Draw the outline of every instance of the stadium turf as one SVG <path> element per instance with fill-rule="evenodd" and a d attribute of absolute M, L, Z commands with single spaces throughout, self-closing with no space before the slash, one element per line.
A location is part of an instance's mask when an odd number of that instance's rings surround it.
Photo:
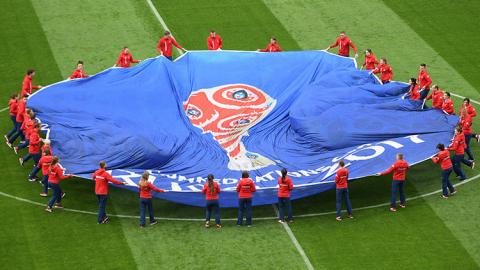
<path fill-rule="evenodd" d="M 188 49 L 204 49 L 207 32 L 213 28 L 224 38 L 225 49 L 252 50 L 266 46 L 270 36 L 275 35 L 285 50 L 322 49 L 331 43 L 339 30 L 345 30 L 359 48 L 371 47 L 378 57 L 387 56 L 395 71 L 395 80 L 405 80 L 415 74 L 420 61 L 428 63 L 434 81 L 458 94 L 477 99 L 480 78 L 474 73 L 480 59 L 479 48 L 474 48 L 480 23 L 473 15 L 480 11 L 480 3 L 468 1 L 382 1 L 328 1 L 229 1 L 180 0 L 176 1 L 154 0 L 155 5 L 179 42 Z M 306 269 L 305 264 L 281 225 L 272 220 L 256 221 L 253 228 L 235 228 L 233 221 L 226 221 L 221 231 L 203 229 L 202 222 L 162 221 L 155 227 L 140 230 L 136 218 L 113 218 L 107 226 L 97 226 L 94 215 L 59 210 L 52 214 L 44 213 L 42 207 L 0 195 L 1 220 L 0 227 L 0 265 L 6 269 L 91 269 L 96 268 L 119 269 L 209 269 Z M 446 201 L 439 199 L 439 194 L 411 201 L 407 209 L 391 214 L 385 206 L 355 212 L 356 219 L 337 223 L 332 215 L 298 218 L 290 227 L 316 269 L 478 269 L 480 262 L 479 180 L 459 186 L 459 194 Z M 34 66 L 39 72 L 34 81 L 45 86 L 69 75 L 78 59 L 86 61 L 86 70 L 91 74 L 112 66 L 122 46 L 129 45 L 134 56 L 141 59 L 154 56 L 156 42 L 162 30 L 145 2 L 132 0 L 70 1 L 68 5 L 59 0 L 21 0 L 17 1 L 1 1 L 0 56 L 1 99 L 6 101 L 11 92 L 18 90 L 25 70 Z M 0 146 L 0 192 L 43 203 L 47 200 L 39 197 L 40 185 L 25 181 L 29 168 L 21 168 L 12 151 L 5 146 Z M 388 202 L 390 181 L 388 177 L 362 179 L 351 184 L 351 198 L 355 208 Z M 407 187 L 407 196 L 412 197 L 440 189 L 439 169 L 428 161 L 413 167 Z M 68 208 L 96 212 L 96 204 L 92 183 L 79 179 L 65 181 L 62 185 L 67 195 L 63 204 Z M 137 194 L 112 187 L 108 210 L 110 214 L 138 215 Z M 295 214 L 307 214 L 334 210 L 334 191 L 293 202 Z M 155 200 L 156 215 L 164 217 L 202 218 L 204 209 Z M 254 208 L 255 217 L 270 217 L 274 214 L 272 206 Z M 11 127 L 5 111 L 0 118 L 1 131 Z M 221 216 L 231 218 L 235 216 L 235 209 L 224 209 Z M 475 176 L 479 171 L 467 170 L 468 176 Z M 461 100 L 455 99 L 457 109 Z M 476 145 L 475 154 L 480 155 Z"/>

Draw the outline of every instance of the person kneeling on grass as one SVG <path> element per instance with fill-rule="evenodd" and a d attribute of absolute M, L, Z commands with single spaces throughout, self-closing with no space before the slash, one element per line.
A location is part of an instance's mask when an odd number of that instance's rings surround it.
<path fill-rule="evenodd" d="M 146 209 L 148 206 L 150 225 L 154 225 L 158 223 L 155 219 L 153 211 L 152 198 L 151 191 L 160 192 L 167 192 L 166 190 L 160 189 L 156 187 L 148 181 L 150 175 L 148 172 L 144 172 L 140 180 L 139 184 L 140 206 L 140 227 L 144 229 L 146 221 L 145 215 Z"/>
<path fill-rule="evenodd" d="M 396 195 L 398 190 L 400 197 L 400 207 L 405 209 L 406 197 L 405 199 L 404 186 L 407 172 L 409 169 L 409 165 L 403 158 L 403 154 L 397 154 L 397 160 L 390 168 L 383 172 L 376 175 L 378 176 L 385 175 L 393 172 L 392 191 L 391 204 L 390 211 L 395 212 L 397 211 L 396 206 Z"/>
<path fill-rule="evenodd" d="M 239 208 L 238 213 L 237 226 L 241 226 L 243 222 L 243 218 L 244 210 L 246 213 L 246 225 L 251 228 L 252 222 L 252 196 L 256 189 L 255 185 L 252 179 L 249 178 L 249 173 L 246 171 L 242 171 L 242 179 L 240 179 L 236 188 L 236 191 L 239 195 Z"/>
<path fill-rule="evenodd" d="M 125 185 L 125 183 L 115 179 L 106 171 L 106 162 L 102 160 L 99 164 L 99 169 L 93 173 L 92 179 L 95 181 L 95 193 L 99 202 L 98 218 L 97 220 L 98 224 L 106 224 L 108 221 L 108 217 L 106 213 L 106 205 L 108 197 L 108 187 L 109 189 L 108 182 L 110 182 L 119 185 Z"/>
<path fill-rule="evenodd" d="M 340 169 L 337 171 L 335 179 L 336 187 L 336 221 L 342 221 L 341 212 L 341 207 L 343 198 L 345 198 L 345 202 L 348 214 L 348 218 L 353 218 L 352 209 L 351 203 L 349 197 L 348 184 L 349 172 L 347 168 L 345 168 L 345 164 L 343 160 L 339 160 L 339 165 Z"/>
<path fill-rule="evenodd" d="M 64 208 L 61 204 L 61 199 L 66 195 L 62 191 L 59 184 L 61 180 L 64 180 L 73 177 L 73 174 L 65 175 L 62 169 L 58 164 L 59 160 L 58 157 L 53 157 L 51 164 L 49 168 L 48 177 L 48 183 L 51 188 L 53 192 L 52 196 L 48 203 L 47 208 L 44 210 L 51 213 L 52 211 L 52 207 L 56 201 L 55 208 Z"/>
<path fill-rule="evenodd" d="M 452 172 L 452 164 L 449 151 L 444 148 L 446 147 L 442 144 L 437 144 L 437 148 L 439 151 L 439 153 L 433 157 L 432 156 L 432 161 L 438 164 L 439 162 L 442 170 L 442 193 L 443 193 L 441 197 L 447 200 L 449 196 L 448 192 L 449 190 L 451 195 L 455 194 L 457 192 L 451 183 L 449 179 L 450 175 Z"/>
<path fill-rule="evenodd" d="M 279 222 L 282 223 L 285 221 L 284 216 L 284 210 L 286 207 L 287 213 L 287 219 L 288 223 L 293 221 L 291 205 L 290 198 L 290 192 L 294 189 L 292 181 L 287 175 L 288 171 L 284 167 L 281 171 L 282 176 L 278 179 L 278 195 L 279 217 Z"/>
<path fill-rule="evenodd" d="M 42 189 L 42 193 L 40 193 L 40 196 L 45 197 L 49 196 L 48 195 L 48 176 L 49 168 L 53 159 L 53 155 L 52 157 L 49 149 L 45 149 L 43 157 L 41 157 L 38 163 L 37 167 L 42 169 L 42 172 L 43 176 L 41 182 L 42 186 L 43 185 Z"/>
<path fill-rule="evenodd" d="M 219 206 L 218 195 L 221 191 L 218 183 L 214 181 L 214 176 L 210 173 L 207 177 L 207 183 L 205 183 L 202 192 L 206 197 L 206 218 L 205 227 L 208 228 L 210 227 L 210 219 L 212 211 L 213 211 L 215 219 L 216 228 L 220 229 L 221 227 L 220 217 L 219 210 Z"/>

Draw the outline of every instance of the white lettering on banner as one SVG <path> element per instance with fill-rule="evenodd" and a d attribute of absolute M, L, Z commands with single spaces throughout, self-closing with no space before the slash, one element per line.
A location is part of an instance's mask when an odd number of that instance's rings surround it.
<path fill-rule="evenodd" d="M 206 183 L 207 182 L 207 178 L 204 178 L 199 176 L 199 178 L 198 176 L 196 182 L 199 183 Z"/>
<path fill-rule="evenodd" d="M 182 189 L 178 183 L 176 182 L 171 182 L 171 190 L 174 191 L 182 191 Z"/>
<path fill-rule="evenodd" d="M 412 135 L 404 137 L 407 138 L 411 140 L 413 142 L 417 144 L 425 142 L 426 141 L 421 140 L 419 137 L 419 135 Z"/>
<path fill-rule="evenodd" d="M 369 146 L 361 149 L 356 152 L 349 155 L 345 157 L 345 159 L 351 161 L 366 160 L 374 158 L 382 154 L 385 150 L 385 148 L 379 145 L 375 145 L 377 146 Z M 356 155 L 360 152 L 365 150 L 373 150 L 374 152 L 373 154 L 366 156 Z"/>
<path fill-rule="evenodd" d="M 195 178 L 194 177 L 188 178 L 182 175 L 179 175 L 178 180 L 176 180 L 180 182 L 187 181 L 190 183 L 194 183 Z"/>
<path fill-rule="evenodd" d="M 230 178 L 224 178 L 222 182 L 225 185 L 232 185 L 238 182 L 238 179 Z"/>
<path fill-rule="evenodd" d="M 131 179 L 137 179 L 141 177 L 141 174 L 125 170 L 117 170 L 114 172 L 123 172 L 128 174 L 126 174 L 114 175 L 114 178 L 119 178 L 123 180 L 127 184 L 125 185 L 133 186 L 137 186 L 137 184 Z M 110 170 L 106 172 L 110 173 L 113 177 L 112 171 L 113 170 Z"/>

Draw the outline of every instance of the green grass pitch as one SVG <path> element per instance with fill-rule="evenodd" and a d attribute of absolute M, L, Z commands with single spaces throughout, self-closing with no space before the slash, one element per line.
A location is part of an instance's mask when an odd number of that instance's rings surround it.
<path fill-rule="evenodd" d="M 224 49 L 239 50 L 254 50 L 266 46 L 270 36 L 276 36 L 284 50 L 323 49 L 331 43 L 340 30 L 344 30 L 360 49 L 372 48 L 378 58 L 386 55 L 395 72 L 395 79 L 405 81 L 415 74 L 419 63 L 426 62 L 435 83 L 457 94 L 479 100 L 480 79 L 478 72 L 480 57 L 479 36 L 480 22 L 476 17 L 480 12 L 480 1 L 414 0 L 342 0 L 338 1 L 292 0 L 226 0 L 218 1 L 194 0 L 152 0 L 155 6 L 181 45 L 192 50 L 205 49 L 205 40 L 210 29 L 215 29 L 224 39 Z M 16 199 L 12 196 L 43 204 L 47 199 L 39 197 L 40 185 L 26 181 L 31 162 L 26 168 L 20 167 L 13 151 L 0 144 L 0 269 L 307 269 L 306 265 L 284 228 L 273 220 L 255 220 L 252 228 L 237 228 L 231 220 L 225 221 L 221 231 L 204 229 L 202 221 L 175 221 L 163 220 L 157 225 L 140 231 L 137 219 L 113 217 L 108 225 L 99 227 L 93 214 L 58 210 L 53 214 L 44 213 L 42 206 Z M 356 219 L 336 222 L 332 214 L 298 218 L 289 227 L 315 269 L 480 269 L 480 181 L 474 180 L 459 187 L 459 194 L 448 200 L 439 199 L 439 193 L 409 201 L 407 209 L 391 214 L 386 206 L 354 211 Z M 10 94 L 19 90 L 25 70 L 33 66 L 38 72 L 35 82 L 44 86 L 64 79 L 71 73 L 77 60 L 85 60 L 87 73 L 92 74 L 113 66 L 121 48 L 127 44 L 136 58 L 143 59 L 154 56 L 156 43 L 163 30 L 144 0 L 18 0 L 14 1 L 0 0 L 0 99 L 6 103 Z M 389 201 L 390 177 L 361 179 L 350 184 L 351 198 L 354 208 L 373 206 Z M 441 186 L 438 167 L 427 161 L 412 167 L 407 186 L 407 196 L 411 198 L 438 190 Z M 93 193 L 93 183 L 80 179 L 66 180 L 62 186 L 67 195 L 63 203 L 66 208 L 90 212 L 96 212 L 96 199 Z M 138 216 L 137 194 L 112 187 L 107 211 L 112 215 Z M 293 202 L 294 215 L 300 215 L 329 212 L 333 210 L 335 193 L 331 191 Z M 155 200 L 155 214 L 161 217 L 203 219 L 204 209 Z M 254 217 L 274 217 L 274 209 L 269 205 L 254 208 Z M 0 114 L 0 129 L 5 132 L 12 127 L 6 111 Z M 222 218 L 235 218 L 236 209 L 222 209 Z M 468 178 L 476 176 L 480 171 L 466 169 Z M 474 153 L 479 156 L 480 152 L 475 144 Z M 476 120 L 473 130 L 480 130 Z M 454 98 L 457 109 L 461 101 Z"/>

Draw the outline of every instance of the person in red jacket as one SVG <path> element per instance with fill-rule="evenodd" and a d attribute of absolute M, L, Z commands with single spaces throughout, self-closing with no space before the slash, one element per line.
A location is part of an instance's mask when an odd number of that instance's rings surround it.
<path fill-rule="evenodd" d="M 62 191 L 59 185 L 60 181 L 73 177 L 73 174 L 65 175 L 62 169 L 59 165 L 59 161 L 58 157 L 53 157 L 50 165 L 48 171 L 48 186 L 52 189 L 53 193 L 51 198 L 49 201 L 45 210 L 46 211 L 52 213 L 52 208 L 55 202 L 55 208 L 64 208 L 61 204 L 61 199 L 66 195 Z"/>
<path fill-rule="evenodd" d="M 450 175 L 452 172 L 452 164 L 449 151 L 444 148 L 446 147 L 442 144 L 437 144 L 437 148 L 439 151 L 439 153 L 433 157 L 432 156 L 432 161 L 437 164 L 440 164 L 442 171 L 442 198 L 447 199 L 448 199 L 449 195 L 448 191 L 450 191 L 450 194 L 455 194 L 456 192 L 455 188 L 454 188 L 449 179 Z"/>
<path fill-rule="evenodd" d="M 15 133 L 16 129 L 16 117 L 17 109 L 18 95 L 16 94 L 12 94 L 10 98 L 8 103 L 10 119 L 11 119 L 13 126 L 11 130 L 6 134 L 4 136 L 7 142 L 8 142 L 9 138 Z"/>
<path fill-rule="evenodd" d="M 276 38 L 275 37 L 271 37 L 270 42 L 265 49 L 257 49 L 257 51 L 262 52 L 281 52 L 283 51 L 279 44 L 278 43 Z"/>
<path fill-rule="evenodd" d="M 43 145 L 41 149 L 42 155 L 43 156 L 45 156 L 45 151 L 48 150 L 49 150 L 50 154 L 53 155 L 53 152 L 50 144 L 50 140 L 48 139 L 44 139 L 43 141 Z"/>
<path fill-rule="evenodd" d="M 418 81 L 420 89 L 420 99 L 422 100 L 426 98 L 427 97 L 430 90 L 430 86 L 432 82 L 432 81 L 429 74 L 428 73 L 426 68 L 426 64 L 420 64 L 419 69 L 418 78 L 417 82 Z"/>
<path fill-rule="evenodd" d="M 154 225 L 158 223 L 155 219 L 153 211 L 152 198 L 151 191 L 160 192 L 166 192 L 165 190 L 155 187 L 152 183 L 148 181 L 150 175 L 148 172 L 144 172 L 139 182 L 140 209 L 140 227 L 144 229 L 146 222 L 146 218 L 145 216 L 146 208 L 148 208 L 149 214 L 150 225 Z"/>
<path fill-rule="evenodd" d="M 432 99 L 432 105 L 435 109 L 439 109 L 442 110 L 443 106 L 444 99 L 444 95 L 443 91 L 439 89 L 438 85 L 433 85 L 432 88 L 432 93 L 425 99 L 428 100 Z"/>
<path fill-rule="evenodd" d="M 33 85 L 32 82 L 33 78 L 35 75 L 35 70 L 33 69 L 29 69 L 23 80 L 22 85 L 22 90 L 21 95 L 24 96 L 28 96 L 32 94 L 33 90 L 37 90 L 42 88 L 42 86 L 40 85 Z"/>
<path fill-rule="evenodd" d="M 361 69 L 365 68 L 365 70 L 374 70 L 379 63 L 376 58 L 371 49 L 366 49 L 365 54 L 365 59 Z"/>
<path fill-rule="evenodd" d="M 469 98 L 467 97 L 465 98 L 464 98 L 462 106 L 460 110 L 460 114 L 464 111 L 473 119 L 477 114 L 475 109 L 471 103 Z"/>
<path fill-rule="evenodd" d="M 120 55 L 115 65 L 117 67 L 127 68 L 131 66 L 131 63 L 138 63 L 142 61 L 140 60 L 134 60 L 134 59 L 127 46 L 126 48 L 126 45 L 120 54 Z"/>
<path fill-rule="evenodd" d="M 87 78 L 89 77 L 86 73 L 85 75 L 84 66 L 84 62 L 80 60 L 77 63 L 77 67 L 72 74 L 68 79 L 76 79 Z"/>
<path fill-rule="evenodd" d="M 339 163 L 339 168 L 336 174 L 335 180 L 336 186 L 336 221 L 342 221 L 341 212 L 341 208 L 343 199 L 345 199 L 346 206 L 348 215 L 349 218 L 353 218 L 352 208 L 351 203 L 349 197 L 348 184 L 349 172 L 347 168 L 345 168 L 345 164 L 342 159 Z"/>
<path fill-rule="evenodd" d="M 36 176 L 39 170 L 38 165 L 39 161 L 41 157 L 40 146 L 41 142 L 41 138 L 39 134 L 40 130 L 40 124 L 36 123 L 33 130 L 30 132 L 29 141 L 29 150 L 28 155 L 24 157 L 22 162 L 29 159 L 30 156 L 34 161 L 34 166 L 28 178 L 28 181 L 32 182 L 37 180 L 37 176 Z"/>
<path fill-rule="evenodd" d="M 223 42 L 221 37 L 214 31 L 216 30 L 211 30 L 210 34 L 207 39 L 207 46 L 208 50 L 221 50 Z"/>
<path fill-rule="evenodd" d="M 281 171 L 282 176 L 278 179 L 278 195 L 279 217 L 279 222 L 282 223 L 285 221 L 284 216 L 284 208 L 286 208 L 287 212 L 287 222 L 292 222 L 293 220 L 292 210 L 291 206 L 290 197 L 290 192 L 294 189 L 293 184 L 291 179 L 287 175 L 288 171 L 284 167 Z"/>
<path fill-rule="evenodd" d="M 336 42 L 326 48 L 326 52 L 330 49 L 339 46 L 338 55 L 346 57 L 350 57 L 350 47 L 354 50 L 355 54 L 355 58 L 357 58 L 358 57 L 357 50 L 356 46 L 354 44 L 346 35 L 344 31 L 342 31 L 336 41 Z"/>
<path fill-rule="evenodd" d="M 206 197 L 206 212 L 205 227 L 208 228 L 210 227 L 210 220 L 212 211 L 213 211 L 215 219 L 216 228 L 218 229 L 222 228 L 220 220 L 218 195 L 221 191 L 218 183 L 214 181 L 214 177 L 211 173 L 207 177 L 207 183 L 205 183 L 203 187 L 202 192 Z"/>
<path fill-rule="evenodd" d="M 472 138 L 476 138 L 477 142 L 479 141 L 479 136 L 472 131 L 472 117 L 468 114 L 466 110 L 462 110 L 464 111 L 461 111 L 460 119 L 460 123 L 462 127 L 462 131 L 465 137 L 465 141 L 466 145 L 465 152 L 467 155 L 470 161 L 474 161 L 474 156 L 470 148 L 470 142 Z"/>
<path fill-rule="evenodd" d="M 106 224 L 108 221 L 108 217 L 106 213 L 106 205 L 108 197 L 109 182 L 119 185 L 125 185 L 125 183 L 113 178 L 106 170 L 106 162 L 102 160 L 99 164 L 99 170 L 95 171 L 92 177 L 93 181 L 95 181 L 95 193 L 99 202 L 98 218 L 97 220 L 98 224 Z"/>
<path fill-rule="evenodd" d="M 20 150 L 29 146 L 29 142 L 31 133 L 32 132 L 37 121 L 35 118 L 35 114 L 32 110 L 28 109 L 27 108 L 24 118 L 24 120 L 21 126 L 21 130 L 25 137 L 26 138 L 24 142 L 13 148 L 14 151 L 17 155 L 19 151 Z M 28 157 L 27 160 L 29 159 Z"/>
<path fill-rule="evenodd" d="M 22 132 L 21 127 L 24 120 L 25 113 L 26 111 L 26 107 L 27 95 L 25 95 L 17 101 L 16 117 L 15 118 L 16 124 L 15 128 L 16 130 L 12 136 L 10 136 L 6 143 L 9 147 L 12 147 L 12 145 L 19 136 L 20 136 L 22 142 L 25 141 L 25 134 Z"/>
<path fill-rule="evenodd" d="M 246 224 L 249 228 L 252 224 L 252 194 L 256 191 L 256 187 L 252 179 L 249 178 L 249 174 L 246 170 L 242 172 L 242 177 L 237 184 L 236 191 L 239 195 L 239 208 L 238 213 L 237 226 L 241 226 L 243 222 L 243 217 L 245 211 L 246 213 Z"/>
<path fill-rule="evenodd" d="M 177 42 L 171 35 L 172 34 L 168 31 L 164 31 L 164 37 L 162 37 L 159 41 L 157 45 L 157 52 L 161 55 L 165 57 L 170 60 L 172 60 L 172 45 L 173 45 L 178 48 L 184 52 L 186 52 L 186 49 L 185 49 L 180 45 Z"/>
<path fill-rule="evenodd" d="M 404 190 L 404 186 L 406 178 L 406 175 L 409 169 L 409 165 L 403 158 L 403 154 L 397 154 L 397 160 L 390 168 L 385 171 L 376 175 L 380 176 L 388 174 L 393 172 L 392 191 L 391 204 L 390 211 L 395 212 L 397 211 L 396 206 L 396 195 L 398 190 L 400 197 L 400 207 L 405 209 L 406 205 L 406 200 Z"/>
<path fill-rule="evenodd" d="M 49 196 L 48 195 L 48 182 L 49 170 L 53 157 L 48 149 L 46 149 L 43 156 L 40 159 L 37 166 L 39 168 L 41 168 L 42 174 L 43 176 L 41 181 L 42 187 L 42 193 L 40 193 L 40 196 L 45 197 Z"/>
<path fill-rule="evenodd" d="M 380 64 L 372 71 L 374 74 L 381 73 L 381 74 L 380 78 L 383 84 L 385 84 L 390 83 L 393 78 L 393 73 L 392 69 L 387 63 L 387 59 L 385 58 L 381 58 L 380 60 Z"/>
<path fill-rule="evenodd" d="M 449 92 L 445 92 L 444 95 L 442 107 L 442 109 L 446 114 L 453 115 L 455 114 L 454 108 L 454 104 L 452 99 L 450 98 L 450 94 Z"/>
<path fill-rule="evenodd" d="M 467 178 L 463 171 L 461 167 L 461 162 L 473 169 L 476 163 L 473 161 L 466 160 L 464 155 L 466 146 L 465 137 L 463 133 L 463 129 L 462 126 L 457 126 L 455 130 L 455 135 L 453 140 L 451 144 L 447 149 L 450 151 L 454 151 L 454 155 L 452 160 L 453 162 L 453 170 L 461 182 Z"/>
<path fill-rule="evenodd" d="M 409 91 L 407 94 L 410 98 L 410 100 L 419 100 L 420 96 L 419 92 L 418 91 L 419 87 L 415 78 L 411 78 L 409 82 L 410 86 Z"/>

